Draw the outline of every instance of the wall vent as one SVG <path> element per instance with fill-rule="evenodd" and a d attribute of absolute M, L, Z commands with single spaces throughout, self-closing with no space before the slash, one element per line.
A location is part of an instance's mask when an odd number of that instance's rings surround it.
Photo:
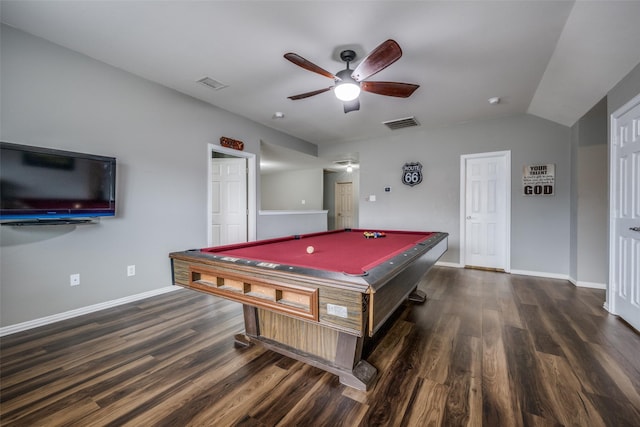
<path fill-rule="evenodd" d="M 205 77 L 201 79 L 197 81 L 197 82 L 202 84 L 215 90 L 219 90 L 228 87 L 228 86 L 224 84 L 209 77 Z"/>
<path fill-rule="evenodd" d="M 409 117 L 398 119 L 382 122 L 385 125 L 391 130 L 395 130 L 403 128 L 418 126 L 420 125 L 418 121 L 413 116 Z"/>

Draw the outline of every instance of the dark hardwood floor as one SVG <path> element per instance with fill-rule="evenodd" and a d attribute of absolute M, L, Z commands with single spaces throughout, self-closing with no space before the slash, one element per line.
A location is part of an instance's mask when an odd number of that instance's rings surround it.
<path fill-rule="evenodd" d="M 256 346 L 234 349 L 233 336 L 243 330 L 241 305 L 188 290 L 181 290 L 1 338 L 1 426 L 188 426 L 437 426 L 441 425 L 500 426 L 640 426 L 640 336 L 621 321 L 603 311 L 604 291 L 578 288 L 565 281 L 442 267 L 435 267 L 419 286 L 429 295 L 426 304 L 402 307 L 387 333 L 373 349 L 367 360 L 380 370 L 376 385 L 367 393 L 344 387 L 333 375 Z"/>

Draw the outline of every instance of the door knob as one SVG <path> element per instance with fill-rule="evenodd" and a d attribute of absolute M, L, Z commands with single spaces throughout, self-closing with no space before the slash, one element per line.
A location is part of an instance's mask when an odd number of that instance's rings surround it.
<path fill-rule="evenodd" d="M 630 227 L 629 230 L 637 232 L 640 232 L 640 227 Z"/>

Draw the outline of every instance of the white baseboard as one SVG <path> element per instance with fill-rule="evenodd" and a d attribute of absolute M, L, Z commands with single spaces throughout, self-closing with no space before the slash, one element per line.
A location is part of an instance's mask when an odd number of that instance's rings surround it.
<path fill-rule="evenodd" d="M 557 279 L 566 280 L 573 284 L 574 286 L 579 287 L 598 289 L 606 290 L 608 285 L 601 283 L 589 282 L 576 280 L 573 278 L 567 275 L 552 273 L 539 272 L 520 270 L 512 270 L 511 273 L 523 275 Z"/>
<path fill-rule="evenodd" d="M 532 276 L 547 278 L 564 280 L 571 281 L 568 275 L 554 273 L 540 272 L 536 271 L 518 270 L 512 269 L 511 274 L 521 275 Z"/>
<path fill-rule="evenodd" d="M 460 264 L 458 263 L 447 262 L 441 261 L 437 261 L 435 265 L 438 266 L 451 267 L 456 268 L 460 268 L 464 267 Z"/>
<path fill-rule="evenodd" d="M 0 337 L 27 330 L 75 317 L 113 307 L 162 294 L 174 291 L 182 288 L 178 286 L 169 286 L 114 300 L 96 304 L 36 319 L 29 321 L 0 328 Z"/>
<path fill-rule="evenodd" d="M 582 281 L 578 281 L 574 283 L 575 286 L 580 287 L 598 289 L 605 290 L 607 289 L 607 285 L 602 283 L 590 282 Z"/>

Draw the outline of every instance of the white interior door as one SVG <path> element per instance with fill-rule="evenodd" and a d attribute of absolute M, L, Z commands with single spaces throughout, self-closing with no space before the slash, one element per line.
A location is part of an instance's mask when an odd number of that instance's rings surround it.
<path fill-rule="evenodd" d="M 243 242 L 247 242 L 247 161 L 243 158 L 213 158 L 211 166 L 211 233 L 210 240 L 212 246 L 222 245 Z"/>
<path fill-rule="evenodd" d="M 640 330 L 640 94 L 635 99 L 613 114 L 611 122 L 610 167 L 611 186 L 610 191 L 610 280 L 607 300 L 610 312 L 617 314 L 635 328 Z"/>
<path fill-rule="evenodd" d="M 351 228 L 353 223 L 353 184 L 350 182 L 337 182 L 335 188 L 335 209 L 336 207 L 335 229 L 340 229 Z"/>
<path fill-rule="evenodd" d="M 461 157 L 461 183 L 462 187 L 461 196 L 462 207 L 461 212 L 461 237 L 463 262 L 465 266 L 486 268 L 505 271 L 509 271 L 510 209 L 510 152 L 465 155 Z"/>

